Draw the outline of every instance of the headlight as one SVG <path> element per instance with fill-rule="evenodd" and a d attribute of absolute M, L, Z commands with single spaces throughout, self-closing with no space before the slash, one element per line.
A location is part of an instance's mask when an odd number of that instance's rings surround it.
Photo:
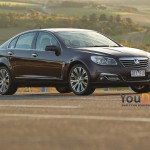
<path fill-rule="evenodd" d="M 91 60 L 97 64 L 102 65 L 117 65 L 117 61 L 116 63 L 115 59 L 107 57 L 99 56 L 91 56 Z"/>

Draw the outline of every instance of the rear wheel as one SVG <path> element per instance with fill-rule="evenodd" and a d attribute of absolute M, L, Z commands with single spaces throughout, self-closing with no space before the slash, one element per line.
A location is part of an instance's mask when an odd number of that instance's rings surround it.
<path fill-rule="evenodd" d="M 14 94 L 17 90 L 17 86 L 14 84 L 13 79 L 10 72 L 9 71 L 6 67 L 0 67 L 0 94 L 3 95 L 10 95 Z"/>
<path fill-rule="evenodd" d="M 137 86 L 131 86 L 131 88 L 134 92 L 139 93 L 146 93 L 150 92 L 150 86 L 146 85 L 139 85 Z"/>
<path fill-rule="evenodd" d="M 73 66 L 71 70 L 70 69 L 69 78 L 69 82 L 70 88 L 74 94 L 79 95 L 88 95 L 92 94 L 95 90 L 95 88 L 91 87 L 90 80 L 90 76 L 88 71 L 84 65 L 80 64 Z"/>
<path fill-rule="evenodd" d="M 60 93 L 70 93 L 71 91 L 69 87 L 56 87 L 56 90 Z"/>

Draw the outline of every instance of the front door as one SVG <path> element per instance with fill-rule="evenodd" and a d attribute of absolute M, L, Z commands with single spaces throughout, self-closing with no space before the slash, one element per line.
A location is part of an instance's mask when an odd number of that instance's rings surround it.
<path fill-rule="evenodd" d="M 33 71 L 32 73 L 35 78 L 40 79 L 49 79 L 47 80 L 61 79 L 62 75 L 63 66 L 63 62 L 61 60 L 61 54 L 60 56 L 56 56 L 56 54 L 54 52 L 50 51 L 45 51 L 46 46 L 54 45 L 60 48 L 60 46 L 56 39 L 51 33 L 45 32 L 39 32 L 39 34 L 37 38 L 35 46 L 35 50 L 33 50 L 31 54 L 32 64 Z"/>

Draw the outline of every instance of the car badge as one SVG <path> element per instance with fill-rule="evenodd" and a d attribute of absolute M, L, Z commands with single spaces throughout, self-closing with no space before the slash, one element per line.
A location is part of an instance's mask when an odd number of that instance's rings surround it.
<path fill-rule="evenodd" d="M 138 59 L 134 59 L 134 63 L 137 65 L 141 63 L 140 62 Z"/>

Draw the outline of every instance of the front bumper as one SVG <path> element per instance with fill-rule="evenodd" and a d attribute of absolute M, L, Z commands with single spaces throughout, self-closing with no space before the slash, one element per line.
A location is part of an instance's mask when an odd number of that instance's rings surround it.
<path fill-rule="evenodd" d="M 128 69 L 121 66 L 105 66 L 103 67 L 96 65 L 95 70 L 95 72 L 92 76 L 92 82 L 93 86 L 98 87 L 122 87 L 134 85 L 150 85 L 150 67 L 139 69 Z M 131 70 L 145 70 L 146 74 L 146 76 L 144 77 L 131 77 Z"/>

